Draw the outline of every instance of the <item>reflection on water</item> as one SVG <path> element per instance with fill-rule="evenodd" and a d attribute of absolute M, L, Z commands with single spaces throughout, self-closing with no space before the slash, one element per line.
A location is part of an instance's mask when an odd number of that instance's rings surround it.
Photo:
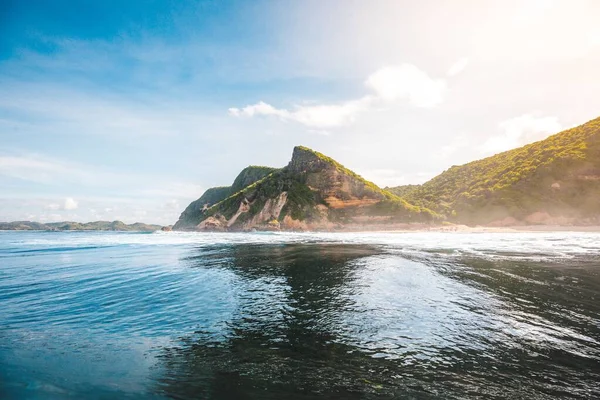
<path fill-rule="evenodd" d="M 421 235 L 333 236 L 327 240 L 274 240 L 250 235 L 213 243 L 138 243 L 140 237 L 122 236 L 126 243 L 93 248 L 81 237 L 65 246 L 40 241 L 21 246 L 0 237 L 0 261 L 7 266 L 0 270 L 0 298 L 5 310 L 0 317 L 1 394 L 8 398 L 127 397 L 243 399 L 318 398 L 368 399 L 373 398 L 594 398 L 600 396 L 600 260 L 591 240 L 579 252 L 566 232 L 562 241 L 555 237 L 561 254 L 549 253 L 548 240 L 524 236 L 481 239 L 468 252 L 456 246 L 461 236 L 449 234 L 450 246 Z M 518 246 L 527 250 L 509 250 Z"/>
<path fill-rule="evenodd" d="M 230 331 L 225 342 L 215 342 L 200 332 L 191 340 L 185 340 L 181 346 L 167 350 L 163 356 L 167 369 L 161 390 L 175 397 L 255 398 L 291 396 L 295 394 L 343 394 L 347 398 L 353 392 L 365 387 L 373 387 L 368 378 L 378 377 L 378 365 L 374 363 L 369 367 L 369 358 L 354 352 L 358 350 L 338 340 L 344 311 L 352 309 L 355 303 L 350 296 L 359 266 L 353 260 L 375 254 L 374 248 L 343 245 L 312 245 L 259 246 L 255 245 L 234 247 L 222 255 L 226 261 L 224 266 L 235 271 L 242 279 L 243 292 L 239 298 L 235 317 L 228 323 Z M 190 258 L 191 265 L 204 266 L 203 256 Z"/>
<path fill-rule="evenodd" d="M 404 260 L 366 247 L 350 245 L 292 245 L 288 246 L 240 246 L 223 253 L 227 265 L 246 281 L 227 341 L 216 342 L 200 333 L 165 351 L 161 357 L 168 366 L 160 389 L 174 397 L 250 398 L 315 397 L 361 398 L 378 395 L 394 397 L 448 397 L 470 395 L 489 397 L 542 396 L 546 395 L 586 397 L 595 390 L 599 371 L 598 328 L 581 319 L 590 331 L 567 328 L 579 307 L 554 298 L 560 292 L 546 286 L 565 280 L 561 270 L 472 260 L 449 264 L 428 260 Z M 563 308 L 556 314 L 561 320 L 547 319 L 557 302 Z M 203 256 L 189 258 L 192 265 L 205 266 Z M 583 269 L 588 282 L 593 282 L 595 270 Z M 518 309 L 518 304 L 525 304 L 525 310 Z M 580 294 L 588 294 L 585 286 Z M 546 274 L 535 278 L 536 273 Z"/>

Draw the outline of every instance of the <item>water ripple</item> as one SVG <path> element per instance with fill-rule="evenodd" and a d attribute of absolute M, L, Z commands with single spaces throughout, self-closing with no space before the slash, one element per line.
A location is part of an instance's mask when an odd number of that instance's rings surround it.
<path fill-rule="evenodd" d="M 0 232 L 0 361 L 0 398 L 124 397 L 137 398 L 467 398 L 591 398 L 600 396 L 600 257 L 600 234 L 584 233 L 445 234 L 441 233 L 296 234 L 96 233 Z"/>

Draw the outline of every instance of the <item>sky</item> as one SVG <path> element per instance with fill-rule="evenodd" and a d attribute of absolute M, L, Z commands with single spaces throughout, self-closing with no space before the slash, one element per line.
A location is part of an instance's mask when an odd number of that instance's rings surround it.
<path fill-rule="evenodd" d="M 556 0 L 356 1 L 352 0 L 184 1 L 0 0 L 0 220 L 64 221 L 121 220 L 125 222 L 174 223 L 187 204 L 209 187 L 230 185 L 239 171 L 247 165 L 286 166 L 296 144 L 319 150 L 382 187 L 422 183 L 448 168 L 532 142 L 600 116 L 600 1 Z"/>

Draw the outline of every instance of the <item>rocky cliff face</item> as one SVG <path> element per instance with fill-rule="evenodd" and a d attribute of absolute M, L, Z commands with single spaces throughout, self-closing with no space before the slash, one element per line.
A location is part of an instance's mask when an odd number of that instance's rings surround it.
<path fill-rule="evenodd" d="M 182 213 L 179 219 L 172 229 L 176 230 L 187 229 L 193 229 L 200 222 L 205 211 L 210 207 L 222 201 L 251 184 L 261 179 L 276 170 L 275 168 L 260 166 L 250 166 L 243 169 L 238 175 L 231 186 L 216 187 L 207 189 L 201 197 L 190 204 Z"/>
<path fill-rule="evenodd" d="M 381 189 L 341 165 L 334 160 L 304 147 L 299 146 L 294 149 L 292 159 L 288 166 L 290 172 L 304 176 L 306 185 L 312 190 L 318 193 L 320 197 L 328 207 L 336 209 L 373 204 L 385 200 L 389 195 Z"/>
<path fill-rule="evenodd" d="M 321 157 L 315 152 L 310 149 L 303 146 L 297 146 L 293 149 L 292 158 L 287 167 L 293 173 L 303 173 L 318 172 L 335 166 L 333 160 L 327 161 L 326 157 Z"/>
<path fill-rule="evenodd" d="M 192 205 L 186 209 L 173 229 L 192 230 L 241 230 L 262 229 L 266 230 L 283 229 L 338 229 L 350 224 L 383 224 L 391 222 L 429 222 L 436 218 L 435 214 L 428 210 L 412 206 L 403 200 L 367 181 L 327 156 L 302 146 L 294 148 L 291 161 L 287 166 L 279 170 L 274 170 L 261 179 L 252 182 L 216 204 L 194 213 L 187 212 Z"/>

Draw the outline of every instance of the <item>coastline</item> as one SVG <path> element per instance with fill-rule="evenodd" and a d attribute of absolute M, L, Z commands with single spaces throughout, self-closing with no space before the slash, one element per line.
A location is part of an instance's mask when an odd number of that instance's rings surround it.
<path fill-rule="evenodd" d="M 346 229 L 330 231 L 325 232 L 352 232 L 356 233 L 367 232 L 376 233 L 374 232 L 399 233 L 422 232 L 467 233 L 509 233 L 528 232 L 532 233 L 541 232 L 596 232 L 600 233 L 600 226 L 572 226 L 550 225 L 527 225 L 502 227 L 482 226 L 452 225 L 450 226 L 411 227 L 406 227 L 394 229 Z M 319 232 L 317 229 L 315 232 Z"/>
<path fill-rule="evenodd" d="M 596 232 L 600 233 L 600 225 L 520 225 L 500 227 L 479 225 L 475 226 L 461 225 L 433 225 L 411 224 L 392 224 L 384 226 L 380 225 L 356 225 L 352 224 L 343 227 L 333 228 L 314 227 L 310 229 L 259 229 L 245 230 L 197 229 L 172 230 L 175 232 L 202 232 L 241 233 L 264 232 L 286 232 L 295 233 L 299 232 L 330 233 L 413 233 L 417 232 L 454 233 L 508 233 L 529 232 L 533 233 L 538 232 Z"/>
<path fill-rule="evenodd" d="M 217 232 L 228 233 L 276 232 L 337 233 L 413 233 L 417 232 L 454 233 L 506 233 L 529 232 L 600 232 L 600 225 L 538 225 L 488 226 L 482 225 L 472 226 L 457 224 L 433 225 L 400 223 L 387 225 L 371 224 L 366 225 L 354 224 L 327 228 L 314 226 L 309 229 L 263 229 L 241 230 L 205 229 L 192 229 L 172 230 L 166 227 L 152 230 L 146 229 L 18 229 L 0 229 L 0 232 L 9 232 L 13 231 L 26 232 L 134 232 L 140 233 L 169 232 L 187 232 L 208 233 Z"/>
<path fill-rule="evenodd" d="M 478 226 L 457 225 L 455 226 L 448 226 L 432 227 L 428 229 L 417 229 L 417 231 L 444 232 L 471 233 L 500 233 L 523 232 L 600 232 L 600 226 L 581 226 L 547 225 L 527 225 L 502 227 Z"/>

